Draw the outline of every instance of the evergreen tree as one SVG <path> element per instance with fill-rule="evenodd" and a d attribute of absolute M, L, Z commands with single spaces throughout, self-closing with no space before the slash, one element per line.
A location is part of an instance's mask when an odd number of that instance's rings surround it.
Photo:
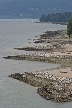
<path fill-rule="evenodd" d="M 41 16 L 39 20 L 41 21 L 39 22 L 68 22 L 69 19 L 72 18 L 72 13 L 70 12 L 65 12 L 63 13 L 55 13 L 51 14 L 53 13 L 47 15 L 43 14 Z"/>
<path fill-rule="evenodd" d="M 70 37 L 70 36 L 72 33 L 72 18 L 70 19 L 69 20 L 67 26 L 67 33 L 69 37 Z"/>

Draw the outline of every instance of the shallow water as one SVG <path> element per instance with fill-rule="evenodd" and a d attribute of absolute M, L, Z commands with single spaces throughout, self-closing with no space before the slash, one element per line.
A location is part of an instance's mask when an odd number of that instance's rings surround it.
<path fill-rule="evenodd" d="M 11 73 L 15 73 L 18 72 L 22 73 L 26 71 L 29 72 L 33 72 L 37 70 L 41 70 L 51 68 L 59 66 L 57 65 L 51 64 L 39 62 L 24 61 L 20 60 L 20 61 L 13 60 L 9 60 L 3 59 L 3 56 L 12 55 L 14 55 L 18 53 L 21 54 L 25 53 L 25 51 L 20 51 L 12 49 L 15 47 L 22 47 L 26 45 L 33 45 L 32 41 L 32 39 L 30 44 L 29 44 L 27 39 L 31 39 L 35 38 L 36 34 L 38 36 L 44 32 L 48 30 L 66 29 L 66 26 L 62 25 L 49 24 L 45 23 L 31 23 L 31 20 L 27 20 L 27 19 L 25 20 L 0 20 L 0 108 L 72 108 L 72 106 L 71 102 L 67 103 L 57 103 L 50 101 L 48 101 L 40 97 L 36 92 L 36 88 L 14 79 L 8 77 Z"/>

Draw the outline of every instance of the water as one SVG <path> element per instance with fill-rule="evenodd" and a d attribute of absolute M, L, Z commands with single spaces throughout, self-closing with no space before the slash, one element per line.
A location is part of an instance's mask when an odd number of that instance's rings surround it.
<path fill-rule="evenodd" d="M 35 38 L 36 34 L 38 36 L 44 32 L 48 30 L 66 29 L 66 26 L 62 25 L 49 24 L 39 23 L 32 23 L 31 20 L 0 20 L 0 108 L 72 108 L 71 102 L 69 103 L 57 103 L 50 101 L 48 101 L 40 97 L 36 92 L 36 88 L 32 86 L 28 85 L 24 83 L 13 79 L 8 77 L 11 73 L 15 73 L 17 72 L 22 73 L 26 71 L 28 72 L 32 72 L 38 70 L 46 69 L 51 68 L 59 66 L 57 65 L 51 64 L 38 62 L 24 61 L 9 60 L 3 59 L 3 56 L 12 55 L 14 55 L 18 53 L 21 54 L 25 53 L 25 51 L 19 51 L 12 49 L 15 47 L 22 47 L 26 45 L 33 45 L 32 41 L 32 39 L 30 44 L 29 44 L 27 39 L 31 39 Z"/>

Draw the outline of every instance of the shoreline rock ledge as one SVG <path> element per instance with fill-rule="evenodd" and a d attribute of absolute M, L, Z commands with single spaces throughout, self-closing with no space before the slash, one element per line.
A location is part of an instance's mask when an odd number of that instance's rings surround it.
<path fill-rule="evenodd" d="M 70 78 L 66 78 L 62 77 L 64 78 L 60 77 L 56 77 L 52 75 L 47 72 L 36 72 L 32 73 L 34 72 L 29 73 L 27 72 L 22 73 L 24 74 L 17 73 L 9 75 L 9 77 L 11 77 L 15 79 L 19 80 L 33 86 L 37 87 L 37 92 L 39 95 L 47 100 L 51 100 L 57 102 L 68 102 L 72 101 L 72 91 L 71 87 L 72 83 L 72 79 Z"/>

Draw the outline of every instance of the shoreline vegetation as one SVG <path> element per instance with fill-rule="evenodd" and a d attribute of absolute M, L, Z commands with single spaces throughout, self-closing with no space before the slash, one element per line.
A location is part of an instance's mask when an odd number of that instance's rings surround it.
<path fill-rule="evenodd" d="M 2 57 L 6 59 L 21 60 L 25 60 L 36 61 L 45 62 L 49 63 L 60 64 L 60 67 L 59 67 L 55 69 L 51 69 L 38 71 L 29 73 L 27 72 L 21 73 L 23 74 L 18 73 L 12 74 L 8 76 L 21 81 L 36 87 L 37 89 L 37 93 L 42 97 L 48 100 L 51 100 L 57 102 L 67 102 L 72 101 L 72 38 L 69 38 L 66 30 L 58 30 L 56 31 L 48 31 L 38 37 L 36 35 L 37 39 L 34 39 L 33 42 L 34 42 L 36 46 L 26 46 L 22 48 L 14 48 L 15 50 L 19 50 L 32 51 L 32 53 L 31 54 L 27 53 L 20 55 L 19 54 L 11 56 L 4 57 Z M 43 45 L 38 45 L 41 44 Z"/>

